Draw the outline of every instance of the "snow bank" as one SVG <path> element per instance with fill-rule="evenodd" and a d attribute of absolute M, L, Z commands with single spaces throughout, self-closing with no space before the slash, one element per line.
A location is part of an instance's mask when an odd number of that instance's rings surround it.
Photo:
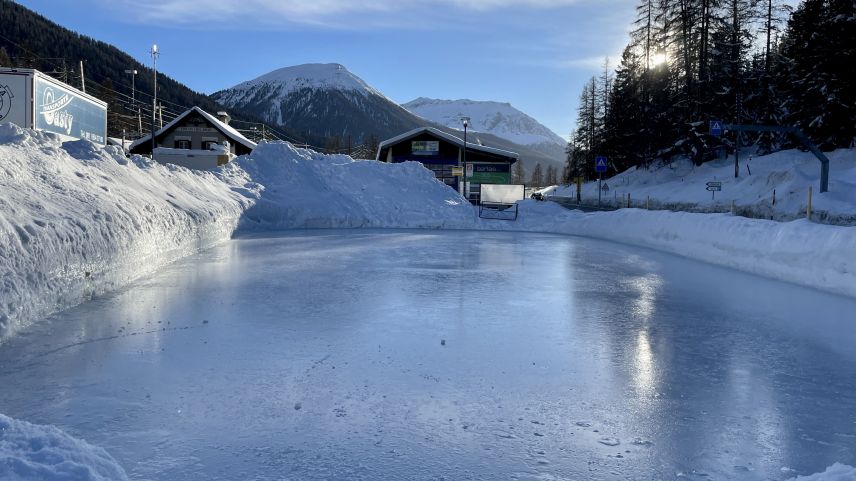
<path fill-rule="evenodd" d="M 247 210 L 239 228 L 244 231 L 308 228 L 392 227 L 403 228 L 476 228 L 476 216 L 471 205 L 455 192 L 436 180 L 431 172 L 416 162 L 386 164 L 374 161 L 356 161 L 345 155 L 327 155 L 304 149 L 298 149 L 285 142 L 261 143 L 250 155 L 241 157 L 224 168 L 223 176 L 245 195 L 253 200 L 253 206 Z"/>
<path fill-rule="evenodd" d="M 0 282 L 0 340 L 30 322 L 126 284 L 170 262 L 227 239 L 235 233 L 287 229 L 343 227 L 516 230 L 580 235 L 648 247 L 769 277 L 856 297 L 856 228 L 820 225 L 802 221 L 776 223 L 718 214 L 708 215 L 627 209 L 609 213 L 586 214 L 565 209 L 553 203 L 522 201 L 520 218 L 515 222 L 478 219 L 477 210 L 418 163 L 386 164 L 373 161 L 356 161 L 344 155 L 325 155 L 279 142 L 260 144 L 256 150 L 215 171 L 203 172 L 157 164 L 138 156 L 127 159 L 117 147 L 98 148 L 87 142 L 60 143 L 54 136 L 2 124 L 0 128 Z"/>
<path fill-rule="evenodd" d="M 835 463 L 823 472 L 805 476 L 799 476 L 791 479 L 788 481 L 856 481 L 856 468 L 839 463 Z"/>
<path fill-rule="evenodd" d="M 659 167 L 652 167 L 648 170 L 632 168 L 605 181 L 610 190 L 603 193 L 603 202 L 610 205 L 625 205 L 628 193 L 634 206 L 643 207 L 650 196 L 651 208 L 706 212 L 729 212 L 732 199 L 739 213 L 751 217 L 789 221 L 805 217 L 808 187 L 813 185 L 813 204 L 814 218 L 827 223 L 847 225 L 856 225 L 856 149 L 841 149 L 827 154 L 830 160 L 830 177 L 829 192 L 819 194 L 820 163 L 811 153 L 792 150 L 778 152 L 749 160 L 746 154 L 740 156 L 740 178 L 734 179 L 734 159 L 712 161 L 696 167 L 686 159 Z M 585 183 L 581 194 L 586 202 L 596 202 L 598 197 L 597 181 Z M 549 189 L 548 194 L 576 198 L 576 186 L 561 186 Z M 705 189 L 708 181 L 722 181 L 722 191 L 716 193 L 716 199 Z M 773 206 L 773 190 L 776 200 Z"/>
<path fill-rule="evenodd" d="M 722 214 L 707 214 L 626 209 L 610 212 L 587 213 L 567 210 L 555 203 L 526 200 L 521 203 L 520 219 L 517 223 L 493 224 L 495 228 L 513 229 L 578 235 L 646 247 L 767 277 L 849 296 L 856 297 L 856 227 L 821 225 L 804 220 L 782 223 Z"/>
<path fill-rule="evenodd" d="M 159 165 L 141 157 L 126 158 L 118 147 L 97 147 L 86 141 L 62 143 L 53 135 L 2 124 L 0 128 L 0 287 L 0 340 L 33 320 L 79 303 L 92 296 L 118 288 L 179 258 L 229 238 L 249 200 L 235 192 L 215 174 Z"/>
<path fill-rule="evenodd" d="M 42 426 L 12 419 L 0 414 L 0 479 L 7 481 L 120 481 L 129 479 L 125 472 L 105 450 L 69 436 L 54 426 Z"/>

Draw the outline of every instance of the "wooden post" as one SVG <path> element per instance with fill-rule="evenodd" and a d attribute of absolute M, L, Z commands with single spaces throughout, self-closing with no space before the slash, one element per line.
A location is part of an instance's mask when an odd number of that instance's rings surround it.
<path fill-rule="evenodd" d="M 808 220 L 811 220 L 812 206 L 812 186 L 810 185 L 808 189 L 808 200 L 806 214 Z"/>
<path fill-rule="evenodd" d="M 650 196 L 647 196 L 646 199 L 646 210 L 650 210 Z"/>
<path fill-rule="evenodd" d="M 627 195 L 627 208 L 630 208 L 631 206 L 631 197 L 629 192 Z"/>
<path fill-rule="evenodd" d="M 731 202 L 731 214 L 732 216 L 735 215 L 735 202 L 733 199 Z"/>

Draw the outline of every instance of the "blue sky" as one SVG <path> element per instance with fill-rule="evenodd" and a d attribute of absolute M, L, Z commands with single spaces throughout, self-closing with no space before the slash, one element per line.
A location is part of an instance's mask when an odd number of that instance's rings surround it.
<path fill-rule="evenodd" d="M 77 0 L 70 2 L 51 0 L 18 0 L 22 4 L 68 28 L 116 46 L 149 65 L 151 43 L 159 44 L 158 69 L 198 91 L 210 93 L 281 67 L 313 62 L 335 62 L 343 65 L 395 101 L 402 103 L 421 96 L 449 99 L 464 98 L 510 102 L 565 138 L 573 126 L 578 96 L 588 78 L 598 73 L 605 56 L 616 58 L 626 44 L 636 0 L 192 0 Z"/>

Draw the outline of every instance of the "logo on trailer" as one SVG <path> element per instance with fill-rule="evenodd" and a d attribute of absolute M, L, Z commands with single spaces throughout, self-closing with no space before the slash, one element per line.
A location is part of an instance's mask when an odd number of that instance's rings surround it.
<path fill-rule="evenodd" d="M 13 95 L 8 86 L 0 84 L 0 121 L 3 121 L 9 113 L 11 108 Z"/>
<path fill-rule="evenodd" d="M 72 102 L 73 98 L 69 94 L 64 94 L 59 99 L 55 99 L 53 89 L 45 88 L 40 114 L 44 117 L 45 121 L 48 125 L 54 126 L 65 130 L 67 134 L 70 134 L 72 129 L 73 115 L 64 109 Z"/>

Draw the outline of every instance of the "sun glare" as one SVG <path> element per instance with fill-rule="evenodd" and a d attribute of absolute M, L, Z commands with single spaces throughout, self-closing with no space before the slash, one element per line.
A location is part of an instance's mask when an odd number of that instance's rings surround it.
<path fill-rule="evenodd" d="M 662 53 L 656 53 L 658 54 L 654 54 L 651 58 L 651 62 L 654 67 L 659 66 L 665 63 L 667 60 L 666 54 Z"/>

